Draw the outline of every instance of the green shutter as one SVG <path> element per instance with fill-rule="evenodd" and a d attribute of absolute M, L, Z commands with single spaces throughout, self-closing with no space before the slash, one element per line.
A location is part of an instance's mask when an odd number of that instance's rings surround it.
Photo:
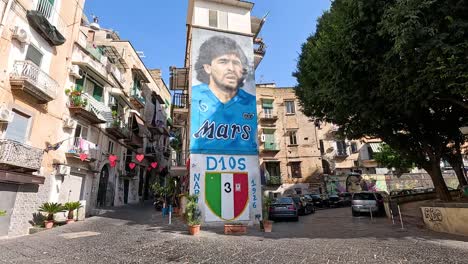
<path fill-rule="evenodd" d="M 262 108 L 265 109 L 272 109 L 273 107 L 273 100 L 269 99 L 262 99 Z"/>
<path fill-rule="evenodd" d="M 75 89 L 79 91 L 83 91 L 84 79 L 85 78 L 80 78 L 82 79 L 76 79 L 76 85 Z"/>
<path fill-rule="evenodd" d="M 102 100 L 103 92 L 103 88 L 95 84 L 94 86 L 93 93 L 93 98 L 97 99 L 96 100 L 101 102 Z"/>

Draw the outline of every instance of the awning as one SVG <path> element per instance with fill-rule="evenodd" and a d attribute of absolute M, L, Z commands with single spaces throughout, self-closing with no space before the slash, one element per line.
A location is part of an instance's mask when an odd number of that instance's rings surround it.
<path fill-rule="evenodd" d="M 133 112 L 133 116 L 136 122 L 137 122 L 138 128 L 138 136 L 143 137 L 150 135 L 150 133 L 146 127 L 145 124 L 144 120 L 138 115 L 134 113 Z"/>
<path fill-rule="evenodd" d="M 383 144 L 381 143 L 368 143 L 374 153 L 379 152 L 380 152 L 380 146 Z"/>
<path fill-rule="evenodd" d="M 44 184 L 45 178 L 46 177 L 31 174 L 21 173 L 6 171 L 0 171 L 0 182 L 5 182 L 17 184 Z"/>
<path fill-rule="evenodd" d="M 39 34 L 53 46 L 58 46 L 64 44 L 66 40 L 64 37 L 48 20 L 41 12 L 34 10 L 27 10 L 27 18 L 32 27 L 37 30 Z"/>
<path fill-rule="evenodd" d="M 144 70 L 138 69 L 140 68 L 132 68 L 132 73 L 134 73 L 137 77 L 140 80 L 145 83 L 150 83 L 149 79 L 146 76 L 143 71 Z"/>

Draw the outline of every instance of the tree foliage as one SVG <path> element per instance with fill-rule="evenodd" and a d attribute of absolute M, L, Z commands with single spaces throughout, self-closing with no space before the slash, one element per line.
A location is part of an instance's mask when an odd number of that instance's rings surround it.
<path fill-rule="evenodd" d="M 394 171 L 397 176 L 399 176 L 403 173 L 408 171 L 415 166 L 414 165 L 413 162 L 405 158 L 401 153 L 394 150 L 387 144 L 382 144 L 379 148 L 379 152 L 375 153 L 374 157 L 378 164 L 384 166 L 389 169 Z"/>
<path fill-rule="evenodd" d="M 447 146 L 452 142 L 463 142 L 459 127 L 468 122 L 468 68 L 467 60 L 468 40 L 468 2 L 460 0 L 437 1 L 433 0 L 334 0 L 330 10 L 319 18 L 316 31 L 303 46 L 295 75 L 298 82 L 296 93 L 300 100 L 305 114 L 340 126 L 339 133 L 349 138 L 359 138 L 366 135 L 382 138 L 392 149 L 401 153 L 430 174 L 440 198 L 446 200 L 450 199 L 439 165 L 441 157 L 454 152 Z"/>

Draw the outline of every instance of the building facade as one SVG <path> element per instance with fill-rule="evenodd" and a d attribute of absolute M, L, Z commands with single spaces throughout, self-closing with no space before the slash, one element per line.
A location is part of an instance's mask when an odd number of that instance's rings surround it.
<path fill-rule="evenodd" d="M 316 124 L 301 112 L 299 103 L 293 88 L 283 88 L 277 87 L 273 84 L 258 84 L 256 89 L 257 97 L 257 102 L 260 163 L 265 186 L 264 192 L 272 192 L 274 196 L 308 193 L 321 191 L 323 175 L 319 139 Z"/>
<path fill-rule="evenodd" d="M 29 226 L 42 224 L 38 208 L 43 202 L 57 202 L 80 201 L 84 205 L 80 216 L 99 213 L 99 208 L 134 203 L 148 198 L 151 180 L 168 171 L 168 120 L 170 94 L 160 77 L 145 67 L 138 54 L 129 41 L 121 40 L 115 32 L 100 27 L 96 18 L 91 24 L 83 14 L 84 1 L 43 0 L 25 1 L 10 1 L 0 1 L 3 18 L 0 63 L 4 69 L 1 84 L 1 101 L 0 210 L 6 211 L 6 217 L 0 218 L 0 236 L 27 234 Z M 61 221 L 66 216 L 58 214 L 55 219 Z"/>

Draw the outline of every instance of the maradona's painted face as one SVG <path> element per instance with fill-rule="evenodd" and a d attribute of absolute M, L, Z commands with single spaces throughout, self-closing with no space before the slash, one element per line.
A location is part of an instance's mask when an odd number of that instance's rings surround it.
<path fill-rule="evenodd" d="M 217 57 L 212 60 L 210 65 L 206 64 L 204 66 L 205 70 L 210 76 L 210 82 L 215 82 L 216 86 L 222 89 L 229 90 L 237 90 L 243 75 L 243 68 L 242 63 L 238 56 L 234 54 L 228 54 Z"/>

